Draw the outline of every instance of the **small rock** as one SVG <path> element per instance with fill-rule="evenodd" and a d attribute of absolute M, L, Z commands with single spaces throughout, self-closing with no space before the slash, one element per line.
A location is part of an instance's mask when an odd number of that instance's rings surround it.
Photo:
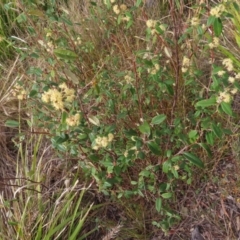
<path fill-rule="evenodd" d="M 196 225 L 198 226 L 194 226 L 196 227 L 192 230 L 191 236 L 191 240 L 204 240 L 204 239 L 200 232 L 200 226 Z"/>

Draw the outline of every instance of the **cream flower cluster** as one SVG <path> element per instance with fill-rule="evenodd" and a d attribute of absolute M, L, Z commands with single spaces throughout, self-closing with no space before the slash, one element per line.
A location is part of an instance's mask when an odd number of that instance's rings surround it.
<path fill-rule="evenodd" d="M 108 144 L 112 142 L 114 138 L 114 135 L 111 133 L 109 133 L 107 137 L 103 137 L 97 136 L 97 138 L 95 140 L 95 145 L 93 147 L 94 150 L 98 150 L 100 148 L 105 148 L 109 145 Z"/>
<path fill-rule="evenodd" d="M 157 22 L 158 21 L 150 19 L 146 21 L 146 25 L 150 30 L 151 28 L 151 33 L 153 36 L 156 32 L 156 29 L 155 29 Z"/>
<path fill-rule="evenodd" d="M 147 27 L 153 29 L 156 27 L 157 21 L 156 20 L 148 19 L 146 22 Z"/>
<path fill-rule="evenodd" d="M 59 86 L 59 88 L 62 90 L 60 91 L 55 88 L 50 89 L 42 94 L 42 101 L 46 103 L 51 103 L 52 106 L 57 110 L 63 110 L 64 106 L 64 100 L 67 102 L 71 102 L 73 101 L 75 97 L 75 93 L 74 89 L 68 88 L 66 84 L 64 83 Z"/>
<path fill-rule="evenodd" d="M 182 71 L 183 73 L 187 72 L 188 68 L 189 68 L 191 63 L 190 64 L 190 59 L 185 56 L 183 57 L 182 66 Z"/>
<path fill-rule="evenodd" d="M 80 121 L 80 114 L 78 113 L 76 114 L 71 116 L 67 118 L 66 117 L 66 122 L 68 126 L 73 126 L 71 127 L 79 125 Z"/>
<path fill-rule="evenodd" d="M 126 76 L 125 74 L 124 80 L 125 80 L 127 84 L 131 84 L 134 80 L 134 79 L 131 75 L 129 71 Z"/>
<path fill-rule="evenodd" d="M 210 43 L 209 44 L 209 48 L 211 49 L 215 48 L 219 46 L 219 42 L 220 42 L 219 38 L 215 37 L 214 37 L 212 42 Z"/>
<path fill-rule="evenodd" d="M 226 72 L 223 70 L 221 70 L 217 72 L 218 77 L 219 76 L 223 76 Z"/>
<path fill-rule="evenodd" d="M 74 100 L 75 96 L 75 90 L 71 88 L 68 88 L 66 84 L 67 83 L 63 83 L 61 84 L 60 84 L 59 88 L 62 89 L 63 93 L 64 93 L 64 97 L 67 103 L 68 102 L 72 102 Z"/>
<path fill-rule="evenodd" d="M 217 98 L 217 103 L 225 102 L 228 103 L 231 101 L 231 94 L 227 91 L 229 90 L 225 90 L 222 92 L 220 92 Z"/>
<path fill-rule="evenodd" d="M 219 4 L 218 6 L 213 7 L 210 11 L 210 15 L 214 16 L 218 18 L 220 17 L 225 10 L 225 8 L 223 4 Z"/>
<path fill-rule="evenodd" d="M 121 19 L 124 21 L 129 22 L 131 19 L 129 16 L 126 16 Z"/>
<path fill-rule="evenodd" d="M 142 56 L 143 59 L 154 60 L 152 59 L 159 57 L 156 55 L 152 54 L 151 50 L 152 46 L 148 44 L 147 43 L 146 50 L 147 50 Z"/>
<path fill-rule="evenodd" d="M 219 93 L 217 99 L 217 103 L 225 102 L 228 103 L 232 100 L 232 95 L 235 95 L 238 91 L 238 89 L 233 85 L 233 88 L 227 88 L 223 91 Z M 227 71 L 232 72 L 233 70 L 233 62 L 231 59 L 227 58 L 223 60 L 222 63 L 227 70 Z M 236 80 L 240 80 L 240 73 L 232 73 L 231 76 L 228 77 L 228 82 L 231 84 L 234 84 Z M 221 77 L 225 74 L 226 74 L 226 71 L 222 70 L 221 70 L 217 72 L 217 75 Z"/>
<path fill-rule="evenodd" d="M 48 91 L 43 93 L 42 96 L 42 101 L 46 103 L 51 103 L 53 107 L 57 110 L 63 110 L 64 105 L 63 102 L 63 96 L 61 92 L 56 89 L 49 89 Z"/>
<path fill-rule="evenodd" d="M 117 5 L 114 5 L 113 8 L 113 12 L 117 15 L 118 15 L 122 12 L 125 12 L 127 10 L 127 6 L 124 4 L 119 5 L 121 6 Z"/>
<path fill-rule="evenodd" d="M 238 74 L 235 74 L 235 76 L 230 76 L 228 77 L 228 81 L 230 84 L 234 84 L 236 80 L 239 80 L 240 78 L 240 73 L 236 73 Z M 234 94 L 238 91 L 237 88 L 235 88 L 231 90 L 231 93 Z"/>
<path fill-rule="evenodd" d="M 233 84 L 235 82 L 235 78 L 231 76 L 228 78 L 228 82 Z"/>
<path fill-rule="evenodd" d="M 199 18 L 195 17 L 194 16 L 191 20 L 191 26 L 198 26 L 200 22 L 199 23 Z"/>
<path fill-rule="evenodd" d="M 238 74 L 235 74 L 235 78 L 240 80 L 240 73 L 236 73 Z"/>
<path fill-rule="evenodd" d="M 159 63 L 158 65 L 157 63 L 153 65 L 155 66 L 147 70 L 148 72 L 149 73 L 153 75 L 154 75 L 158 72 L 160 68 Z"/>
<path fill-rule="evenodd" d="M 236 88 L 234 88 L 230 91 L 232 95 L 235 95 L 238 91 L 238 89 Z"/>
<path fill-rule="evenodd" d="M 11 92 L 12 96 L 17 97 L 18 100 L 23 100 L 27 98 L 27 93 L 25 89 L 23 88 L 24 87 L 18 84 L 16 84 L 12 90 Z"/>
<path fill-rule="evenodd" d="M 82 42 L 80 37 L 77 37 L 77 38 L 74 42 L 75 45 L 81 45 Z"/>
<path fill-rule="evenodd" d="M 49 52 L 53 53 L 55 47 L 52 41 L 49 41 L 46 43 L 45 44 L 43 40 L 38 40 L 38 42 L 41 46 L 45 48 L 47 52 Z"/>
<path fill-rule="evenodd" d="M 233 61 L 229 58 L 227 58 L 223 60 L 222 63 L 226 69 L 230 72 L 231 71 L 233 71 Z"/>

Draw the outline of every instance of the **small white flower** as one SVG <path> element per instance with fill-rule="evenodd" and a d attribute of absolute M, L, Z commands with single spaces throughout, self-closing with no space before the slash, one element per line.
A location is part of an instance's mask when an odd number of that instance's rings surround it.
<path fill-rule="evenodd" d="M 191 24 L 192 26 L 196 26 L 199 25 L 199 18 L 195 17 L 194 16 L 191 20 Z"/>
<path fill-rule="evenodd" d="M 113 8 L 114 13 L 118 15 L 120 12 L 119 6 L 118 5 L 114 5 Z"/>
<path fill-rule="evenodd" d="M 230 76 L 228 79 L 229 84 L 230 83 L 234 83 L 235 82 L 235 78 Z"/>
<path fill-rule="evenodd" d="M 100 148 L 98 147 L 100 146 L 96 145 L 91 148 L 94 150 L 98 150 Z"/>
<path fill-rule="evenodd" d="M 226 102 L 227 103 L 231 101 L 231 96 L 228 92 L 224 91 L 225 92 L 220 92 L 218 98 L 217 99 L 217 103 Z"/>
<path fill-rule="evenodd" d="M 232 71 L 233 69 L 233 61 L 229 58 L 227 58 L 223 60 L 222 63 L 226 68 L 228 71 Z"/>
<path fill-rule="evenodd" d="M 237 73 L 235 76 L 236 79 L 240 79 L 240 73 Z"/>
<path fill-rule="evenodd" d="M 225 73 L 225 71 L 221 70 L 219 71 L 218 71 L 217 75 L 219 76 L 223 76 Z"/>
<path fill-rule="evenodd" d="M 107 137 L 103 137 L 101 143 L 102 147 L 105 147 L 103 148 L 107 147 L 108 143 L 108 138 Z"/>
<path fill-rule="evenodd" d="M 235 88 L 231 90 L 231 94 L 235 95 L 238 91 L 238 90 L 239 89 Z"/>
<path fill-rule="evenodd" d="M 114 140 L 114 135 L 111 133 L 109 133 L 108 136 L 108 141 L 111 142 L 112 142 L 113 138 Z"/>

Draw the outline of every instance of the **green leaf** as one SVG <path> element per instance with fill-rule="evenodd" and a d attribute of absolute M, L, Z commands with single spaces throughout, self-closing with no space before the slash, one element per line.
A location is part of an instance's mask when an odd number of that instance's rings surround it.
<path fill-rule="evenodd" d="M 73 26 L 73 23 L 67 18 L 63 16 L 62 16 L 57 20 L 60 22 L 66 23 L 67 25 L 72 26 Z"/>
<path fill-rule="evenodd" d="M 56 136 L 52 138 L 52 143 L 56 145 L 61 144 L 65 142 L 69 139 L 69 136 L 66 134 L 61 134 L 61 136 Z"/>
<path fill-rule="evenodd" d="M 142 125 L 139 126 L 140 133 L 141 132 L 144 134 L 150 135 L 151 131 L 149 124 L 145 121 Z"/>
<path fill-rule="evenodd" d="M 157 212 L 160 212 L 162 207 L 162 199 L 161 198 L 157 198 L 155 204 L 155 205 Z"/>
<path fill-rule="evenodd" d="M 160 195 L 165 199 L 168 199 L 172 197 L 172 193 L 164 193 Z"/>
<path fill-rule="evenodd" d="M 31 9 L 27 11 L 27 14 L 33 16 L 39 17 L 40 18 L 44 18 L 45 16 L 44 12 L 38 9 Z"/>
<path fill-rule="evenodd" d="M 63 125 L 66 121 L 67 116 L 68 116 L 67 112 L 63 112 L 62 115 L 61 122 Z"/>
<path fill-rule="evenodd" d="M 199 143 L 199 147 L 200 146 L 207 152 L 209 157 L 212 157 L 212 153 L 211 150 L 207 144 L 203 143 Z"/>
<path fill-rule="evenodd" d="M 145 169 L 143 170 L 139 173 L 139 176 L 149 177 L 151 172 Z"/>
<path fill-rule="evenodd" d="M 166 115 L 162 114 L 158 115 L 152 118 L 151 124 L 155 124 L 156 125 L 161 123 L 166 119 Z"/>
<path fill-rule="evenodd" d="M 136 181 L 131 181 L 131 185 L 137 185 L 139 183 Z"/>
<path fill-rule="evenodd" d="M 20 13 L 16 19 L 18 23 L 22 23 L 27 21 L 28 18 L 27 17 L 25 13 L 21 13 L 21 15 Z"/>
<path fill-rule="evenodd" d="M 161 192 L 162 192 L 166 191 L 167 187 L 167 184 L 165 183 L 160 183 L 159 190 Z"/>
<path fill-rule="evenodd" d="M 54 54 L 58 57 L 62 59 L 69 60 L 73 60 L 77 58 L 78 56 L 77 54 L 70 50 L 65 49 L 61 48 L 58 48 L 54 50 Z"/>
<path fill-rule="evenodd" d="M 127 130 L 125 130 L 124 133 L 127 137 L 138 136 L 138 134 L 135 130 L 131 129 Z"/>
<path fill-rule="evenodd" d="M 233 6 L 238 13 L 240 10 L 240 6 L 236 3 L 238 2 L 233 2 L 235 1 L 232 2 Z"/>
<path fill-rule="evenodd" d="M 41 69 L 37 67 L 30 67 L 27 71 L 28 74 L 32 74 L 37 76 L 41 76 L 43 72 L 42 69 Z"/>
<path fill-rule="evenodd" d="M 213 24 L 215 22 L 216 18 L 215 16 L 210 16 L 207 21 L 207 26 L 209 26 Z"/>
<path fill-rule="evenodd" d="M 220 105 L 221 107 L 221 108 L 224 112 L 230 116 L 234 116 L 233 115 L 231 107 L 231 104 L 229 103 L 223 102 L 222 101 Z"/>
<path fill-rule="evenodd" d="M 137 0 L 136 5 L 136 7 L 139 7 L 142 2 L 142 0 Z"/>
<path fill-rule="evenodd" d="M 5 122 L 5 126 L 15 128 L 15 127 L 19 127 L 19 122 L 14 120 L 8 120 Z"/>
<path fill-rule="evenodd" d="M 100 122 L 98 118 L 95 116 L 90 117 L 88 118 L 91 123 L 97 126 L 100 126 Z"/>
<path fill-rule="evenodd" d="M 214 133 L 218 138 L 222 138 L 223 133 L 221 128 L 214 123 L 212 123 L 212 129 Z"/>
<path fill-rule="evenodd" d="M 223 27 L 222 22 L 220 18 L 216 18 L 213 24 L 213 29 L 216 37 L 219 37 L 221 35 Z"/>
<path fill-rule="evenodd" d="M 99 156 L 95 154 L 91 154 L 90 156 L 89 154 L 89 159 L 94 162 L 100 161 L 99 160 Z"/>
<path fill-rule="evenodd" d="M 178 179 L 179 178 L 178 171 L 173 168 L 172 167 L 171 171 L 175 178 Z"/>
<path fill-rule="evenodd" d="M 214 139 L 213 132 L 210 132 L 206 133 L 206 140 L 208 144 L 213 145 L 214 145 Z"/>
<path fill-rule="evenodd" d="M 192 130 L 188 133 L 188 137 L 191 139 L 195 139 L 196 138 L 198 134 L 197 130 Z"/>
<path fill-rule="evenodd" d="M 195 106 L 196 107 L 203 107 L 203 108 L 217 104 L 216 103 L 216 98 L 212 98 L 208 99 L 202 100 L 196 103 Z"/>
<path fill-rule="evenodd" d="M 59 151 L 66 152 L 67 149 L 65 145 L 59 144 L 57 145 L 56 146 L 56 147 Z"/>
<path fill-rule="evenodd" d="M 193 154 L 188 152 L 184 152 L 183 154 L 186 158 L 187 159 L 191 162 L 197 166 L 201 168 L 204 168 L 204 164 L 203 163 L 198 157 Z"/>
<path fill-rule="evenodd" d="M 162 170 L 164 173 L 168 173 L 169 171 L 170 166 L 171 168 L 171 163 L 170 165 L 169 161 L 166 161 L 163 163 Z"/>
<path fill-rule="evenodd" d="M 145 159 L 146 156 L 144 152 L 140 151 L 139 151 L 137 155 L 137 158 L 142 159 L 142 160 Z"/>
<path fill-rule="evenodd" d="M 29 97 L 33 97 L 39 92 L 35 90 L 31 90 L 30 94 L 29 92 Z"/>
<path fill-rule="evenodd" d="M 148 145 L 149 148 L 152 153 L 156 155 L 161 155 L 161 151 L 159 145 L 155 142 L 149 142 Z"/>
<path fill-rule="evenodd" d="M 87 139 L 88 135 L 84 133 L 80 133 L 78 136 L 79 141 L 80 140 L 84 140 Z"/>

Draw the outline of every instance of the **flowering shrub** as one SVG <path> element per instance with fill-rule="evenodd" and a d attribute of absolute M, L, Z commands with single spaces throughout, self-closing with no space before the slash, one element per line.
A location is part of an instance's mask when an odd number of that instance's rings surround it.
<path fill-rule="evenodd" d="M 94 4 L 90 7 L 91 13 L 86 19 L 82 18 L 75 19 L 63 9 L 58 15 L 53 10 L 48 19 L 49 23 L 42 39 L 38 39 L 38 45 L 34 45 L 29 55 L 47 66 L 45 71 L 37 67 L 27 73 L 36 76 L 29 95 L 29 104 L 36 103 L 33 114 L 37 127 L 47 130 L 53 146 L 63 155 L 67 153 L 79 160 L 79 166 L 87 177 L 94 180 L 102 192 L 119 198 L 137 196 L 154 199 L 157 212 L 161 215 L 161 220 L 152 223 L 166 231 L 181 217 L 170 209 L 178 182 L 189 184 L 194 180 L 194 167 L 203 168 L 211 163 L 212 152 L 216 145 L 220 146 L 225 144 L 225 140 L 230 132 L 221 119 L 226 115 L 233 117 L 231 105 L 234 95 L 238 93 L 240 74 L 231 57 L 224 58 L 221 64 L 217 64 L 217 54 L 222 42 L 223 24 L 221 19 L 227 15 L 227 2 L 214 6 L 209 10 L 203 5 L 196 6 L 202 15 L 187 20 L 187 25 L 181 28 L 174 19 L 180 19 L 177 7 L 170 15 L 170 20 L 154 20 L 145 15 L 140 15 L 139 9 L 143 9 L 143 2 L 138 0 L 134 6 L 120 5 L 114 1 L 104 0 L 102 4 Z M 203 51 L 211 72 L 207 79 L 202 78 L 204 69 L 200 70 Z M 17 85 L 16 89 L 20 90 L 19 100 L 26 99 L 26 92 Z M 206 20 L 205 14 L 210 15 Z"/>

